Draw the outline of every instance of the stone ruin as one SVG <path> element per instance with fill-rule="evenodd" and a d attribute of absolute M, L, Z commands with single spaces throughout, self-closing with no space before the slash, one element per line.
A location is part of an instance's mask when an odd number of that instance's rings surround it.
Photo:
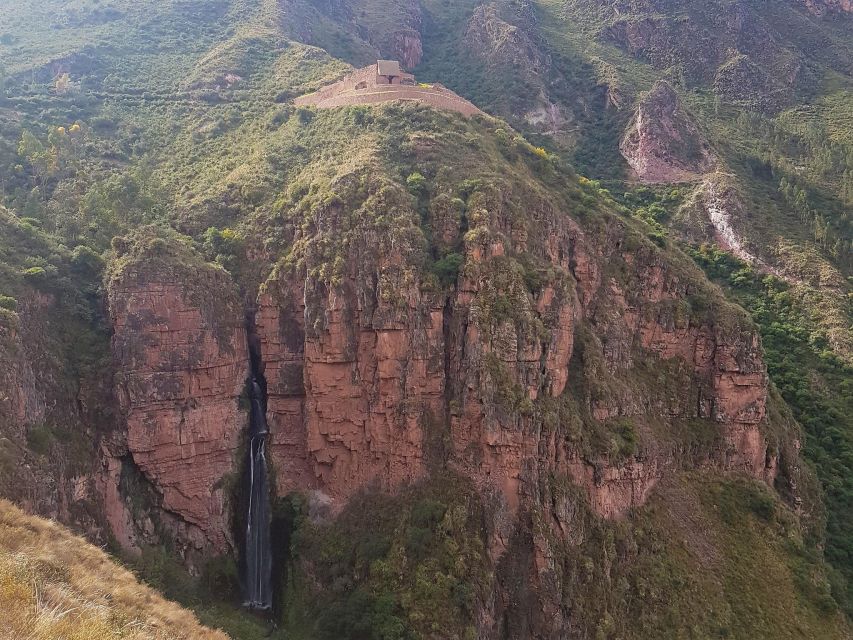
<path fill-rule="evenodd" d="M 454 111 L 469 116 L 483 113 L 475 105 L 439 84 L 418 84 L 414 75 L 403 71 L 399 62 L 390 60 L 378 60 L 376 63 L 355 71 L 341 80 L 295 100 L 296 106 L 312 106 L 320 108 L 331 108 L 345 106 L 378 104 L 397 100 L 419 102 L 440 109 Z"/>

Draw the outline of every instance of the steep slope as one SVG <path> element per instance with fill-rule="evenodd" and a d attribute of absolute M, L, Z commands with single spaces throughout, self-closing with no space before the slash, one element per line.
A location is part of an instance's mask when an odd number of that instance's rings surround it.
<path fill-rule="evenodd" d="M 51 639 L 56 638 L 123 638 L 144 640 L 225 639 L 225 634 L 202 627 L 191 613 L 164 599 L 151 589 L 140 584 L 134 575 L 111 560 L 106 553 L 64 530 L 59 525 L 25 514 L 6 500 L 0 500 L 0 613 L 4 622 L 1 634 L 5 638 Z"/>
<path fill-rule="evenodd" d="M 471 593 L 453 609 L 459 635 L 466 630 L 466 610 L 480 611 L 475 629 L 489 637 L 561 636 L 577 625 L 594 628 L 605 623 L 596 607 L 568 610 L 562 595 L 575 578 L 558 559 L 590 533 L 575 520 L 576 509 L 589 508 L 591 518 L 617 519 L 642 508 L 658 486 L 679 486 L 682 469 L 738 470 L 787 491 L 810 484 L 797 467 L 796 430 L 773 399 L 769 415 L 767 382 L 754 327 L 738 309 L 728 306 L 682 255 L 656 246 L 589 183 L 580 181 L 521 141 L 471 122 L 414 107 L 391 107 L 371 112 L 315 113 L 308 123 L 291 122 L 278 135 L 312 141 L 318 161 L 297 167 L 274 218 L 284 221 L 285 257 L 262 289 L 257 322 L 265 364 L 280 494 L 312 488 L 308 513 L 337 510 L 355 498 L 359 510 L 374 508 L 357 497 L 369 486 L 395 492 L 414 482 L 429 487 L 397 505 L 419 519 L 421 501 L 437 502 L 434 527 L 458 507 L 459 491 L 435 485 L 450 469 L 485 502 L 481 517 L 488 523 L 474 547 L 458 547 L 459 561 L 470 567 L 496 566 L 494 583 L 478 571 L 470 577 L 417 561 L 419 556 L 393 533 L 383 545 L 405 545 L 398 559 L 388 550 L 370 558 L 450 583 L 432 596 L 442 603 L 457 588 Z M 426 612 L 417 596 L 401 596 L 373 569 L 355 581 L 358 591 L 332 596 L 332 612 L 363 607 L 366 619 L 379 614 L 370 601 L 350 600 L 378 589 L 398 620 L 423 634 L 442 607 Z M 326 575 L 326 562 L 348 563 L 345 549 L 340 560 L 327 560 L 303 532 L 308 575 Z M 344 628 L 320 616 L 315 633 L 332 638 Z M 445 525 L 454 541 L 473 525 L 463 519 Z M 343 515 L 348 534 L 327 530 L 332 539 L 363 536 Z M 339 156 L 322 153 L 334 141 L 352 140 Z M 529 574 L 513 564 L 516 558 L 530 558 Z M 792 633 L 776 626 L 766 637 Z M 246 226 L 257 229 L 264 218 L 254 218 Z"/>
<path fill-rule="evenodd" d="M 602 178 L 619 199 L 660 234 L 669 233 L 703 253 L 702 244 L 717 245 L 735 258 L 725 270 L 712 269 L 731 295 L 742 301 L 747 297 L 766 341 L 788 346 L 772 350 L 771 371 L 799 419 L 808 425 L 807 455 L 816 462 L 830 494 L 831 552 L 840 570 L 850 577 L 847 503 L 849 470 L 841 461 L 853 445 L 846 380 L 851 375 L 850 210 L 850 16 L 843 2 L 717 3 L 554 1 L 533 2 L 503 2 L 423 3 L 424 57 L 418 75 L 440 81 L 529 133 L 548 133 L 536 142 L 569 157 L 585 174 Z M 676 189 L 639 187 L 629 180 L 629 164 L 644 166 L 657 160 L 637 153 L 630 141 L 637 117 L 661 79 L 673 87 L 689 120 L 685 122 L 716 160 L 686 174 L 670 167 L 691 164 L 690 145 L 649 130 L 650 149 L 668 148 L 670 180 L 692 182 Z M 787 349 L 796 343 L 800 361 L 787 357 Z"/>
<path fill-rule="evenodd" d="M 541 492 L 551 493 L 552 476 L 580 487 L 597 518 L 623 515 L 644 504 L 655 484 L 677 482 L 679 468 L 709 465 L 742 470 L 785 486 L 798 475 L 793 433 L 785 418 L 766 419 L 767 387 L 753 328 L 741 313 L 725 304 L 682 255 L 656 246 L 630 218 L 613 215 L 617 206 L 519 138 L 494 124 L 393 105 L 382 108 L 291 114 L 263 143 L 276 151 L 247 157 L 238 177 L 223 175 L 234 192 L 256 191 L 252 215 L 223 220 L 236 228 L 205 232 L 204 248 L 246 284 L 283 257 L 262 289 L 256 321 L 268 392 L 274 463 L 280 494 L 309 490 L 311 510 L 334 513 L 366 487 L 393 490 L 455 470 L 491 504 L 483 517 L 494 520 L 468 561 L 485 568 L 502 557 L 547 544 L 560 548 L 572 524 L 564 521 L 554 542 L 535 537 L 513 543 L 519 526 L 543 508 Z M 459 587 L 475 590 L 457 614 L 458 625 L 469 625 L 467 610 L 483 609 L 504 622 L 529 613 L 528 607 L 500 609 L 473 596 L 503 588 L 486 580 L 469 587 L 463 578 Z M 221 190 L 213 184 L 197 191 L 190 225 L 203 229 Z M 650 356 L 666 363 L 657 378 L 645 370 Z M 658 384 L 671 389 L 665 400 L 650 406 L 643 398 L 659 397 Z M 252 185 L 270 180 L 283 190 L 260 191 Z M 437 501 L 444 506 L 459 499 L 455 491 Z M 594 624 L 586 611 L 574 619 Z M 530 234 L 530 223 L 549 233 Z"/>
<path fill-rule="evenodd" d="M 607 61 L 602 81 L 612 85 L 612 72 L 619 69 L 617 85 L 631 88 L 638 105 L 657 79 L 666 77 L 676 90 L 718 159 L 717 171 L 699 178 L 694 187 L 681 187 L 681 197 L 660 189 L 652 198 L 642 189 L 625 203 L 638 208 L 638 215 L 663 230 L 668 226 L 705 256 L 699 259 L 736 299 L 748 304 L 770 349 L 770 374 L 807 429 L 805 455 L 815 461 L 827 491 L 830 538 L 829 554 L 850 585 L 849 549 L 848 470 L 841 461 L 853 443 L 846 381 L 851 375 L 850 239 L 849 193 L 850 143 L 844 104 L 850 104 L 850 19 L 832 3 L 652 3 L 539 2 L 542 29 L 550 46 L 570 51 L 582 59 Z M 835 588 L 850 609 L 849 587 L 838 579 Z M 716 256 L 703 243 L 716 244 L 735 259 Z M 800 10 L 805 4 L 822 19 Z M 616 116 L 609 126 L 625 127 Z"/>

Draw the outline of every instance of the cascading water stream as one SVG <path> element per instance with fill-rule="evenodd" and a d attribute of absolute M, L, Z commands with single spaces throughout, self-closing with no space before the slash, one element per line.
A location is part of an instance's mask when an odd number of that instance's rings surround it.
<path fill-rule="evenodd" d="M 248 506 L 245 547 L 244 605 L 252 609 L 265 610 L 272 607 L 270 526 L 270 503 L 266 456 L 266 444 L 269 433 L 263 401 L 263 391 L 256 378 L 253 378 L 250 389 L 251 401 L 248 472 Z"/>

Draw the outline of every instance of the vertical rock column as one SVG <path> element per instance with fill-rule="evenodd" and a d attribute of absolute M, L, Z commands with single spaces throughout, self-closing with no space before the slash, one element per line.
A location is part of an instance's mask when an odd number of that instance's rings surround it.
<path fill-rule="evenodd" d="M 226 477 L 233 472 L 235 452 L 246 419 L 237 406 L 248 371 L 247 339 L 240 302 L 230 275 L 192 255 L 179 255 L 188 248 L 154 246 L 157 254 L 150 256 L 141 248 L 116 271 L 109 282 L 110 312 L 114 328 L 113 355 L 117 371 L 116 388 L 126 423 L 126 454 L 123 460 L 136 466 L 160 498 L 156 518 L 180 547 L 190 547 L 206 555 L 226 552 L 230 548 L 229 518 L 227 512 Z M 127 514 L 113 513 L 108 516 L 120 528 Z M 125 498 L 125 504 L 132 504 L 133 495 Z"/>

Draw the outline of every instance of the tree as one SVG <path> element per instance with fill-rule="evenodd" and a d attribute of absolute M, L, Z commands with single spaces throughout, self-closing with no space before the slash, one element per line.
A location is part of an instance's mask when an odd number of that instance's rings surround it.
<path fill-rule="evenodd" d="M 74 87 L 69 73 L 64 73 L 57 76 L 54 80 L 54 90 L 57 95 L 65 95 Z"/>
<path fill-rule="evenodd" d="M 32 168 L 34 176 L 40 187 L 43 193 L 47 180 L 52 174 L 55 168 L 56 162 L 56 157 L 55 150 L 51 147 L 46 147 L 41 140 L 28 130 L 24 130 L 22 136 L 18 149 L 18 154 L 26 160 Z"/>

